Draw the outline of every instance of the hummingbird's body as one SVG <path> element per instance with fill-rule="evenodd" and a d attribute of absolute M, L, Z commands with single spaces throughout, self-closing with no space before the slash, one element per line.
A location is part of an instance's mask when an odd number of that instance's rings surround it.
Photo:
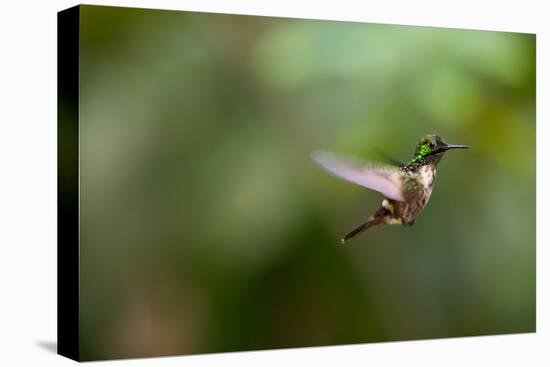
<path fill-rule="evenodd" d="M 344 242 L 375 225 L 382 224 L 395 224 L 412 225 L 420 212 L 427 204 L 432 192 L 438 164 L 446 150 L 458 148 L 467 148 L 467 146 L 446 144 L 441 138 L 435 135 L 427 135 L 421 140 L 416 149 L 414 158 L 407 164 L 400 168 L 396 167 L 382 167 L 371 165 L 358 164 L 356 160 L 339 157 L 330 153 L 315 152 L 312 157 L 322 166 L 330 172 L 342 178 L 380 192 L 385 196 L 381 206 L 377 208 L 367 221 L 346 235 L 341 241 Z"/>

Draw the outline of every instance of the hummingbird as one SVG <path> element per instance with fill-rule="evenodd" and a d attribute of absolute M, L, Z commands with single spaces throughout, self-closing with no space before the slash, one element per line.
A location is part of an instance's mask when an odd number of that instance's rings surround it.
<path fill-rule="evenodd" d="M 330 173 L 338 177 L 359 185 L 379 192 L 385 196 L 382 203 L 365 222 L 344 236 L 340 241 L 344 243 L 375 225 L 386 224 L 392 224 L 413 225 L 417 216 L 427 204 L 432 192 L 438 164 L 447 150 L 469 148 L 468 146 L 447 144 L 440 136 L 429 134 L 422 138 L 416 146 L 413 158 L 408 163 L 397 166 L 383 166 L 364 162 L 356 158 L 343 156 L 328 152 L 318 151 L 311 152 L 313 160 Z"/>

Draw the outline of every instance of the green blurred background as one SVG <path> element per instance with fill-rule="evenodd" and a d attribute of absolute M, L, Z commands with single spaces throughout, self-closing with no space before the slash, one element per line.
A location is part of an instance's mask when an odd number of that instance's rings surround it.
<path fill-rule="evenodd" d="M 81 6 L 81 339 L 83 360 L 434 338 L 535 331 L 535 35 L 359 23 Z M 426 133 L 436 133 L 451 143 L 471 145 L 471 150 L 448 153 L 439 166 L 437 183 L 430 202 L 412 227 L 376 227 L 343 247 L 339 238 L 367 218 L 383 198 L 379 194 L 331 177 L 310 160 L 310 150 L 323 149 L 380 161 L 377 148 L 405 161 L 411 158 L 416 142 Z"/>

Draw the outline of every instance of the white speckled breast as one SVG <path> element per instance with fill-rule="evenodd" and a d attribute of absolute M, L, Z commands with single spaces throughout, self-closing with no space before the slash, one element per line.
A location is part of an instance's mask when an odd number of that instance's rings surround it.
<path fill-rule="evenodd" d="M 422 183 L 425 189 L 430 191 L 430 195 L 431 193 L 431 189 L 432 189 L 436 173 L 436 171 L 435 167 L 427 165 L 428 166 L 422 166 L 419 170 L 419 174 L 421 178 Z"/>
<path fill-rule="evenodd" d="M 434 183 L 436 172 L 435 166 L 427 165 L 420 167 L 418 172 L 418 176 L 421 183 L 424 188 L 420 193 L 419 191 L 419 196 L 412 200 L 406 203 L 402 207 L 402 219 L 403 223 L 413 223 L 416 217 L 419 213 L 426 205 L 431 195 Z"/>
<path fill-rule="evenodd" d="M 418 168 L 418 171 L 409 173 L 411 175 L 410 179 L 414 180 L 420 184 L 423 189 L 421 190 L 415 191 L 415 195 L 402 202 L 393 200 L 386 198 L 382 203 L 381 209 L 385 209 L 383 223 L 388 224 L 413 224 L 417 215 L 426 205 L 431 195 L 434 183 L 436 172 L 435 165 L 425 165 Z"/>

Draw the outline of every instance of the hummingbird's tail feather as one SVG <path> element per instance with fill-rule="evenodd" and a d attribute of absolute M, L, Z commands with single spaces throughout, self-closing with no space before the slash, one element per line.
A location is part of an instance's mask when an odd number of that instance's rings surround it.
<path fill-rule="evenodd" d="M 341 240 L 342 244 L 351 239 L 375 225 L 384 224 L 388 224 L 401 223 L 400 219 L 394 217 L 394 210 L 395 210 L 393 202 L 385 199 L 382 204 L 365 223 L 362 224 L 344 236 Z"/>
<path fill-rule="evenodd" d="M 374 225 L 372 218 L 373 220 L 372 216 L 368 221 L 362 224 L 344 236 L 341 240 L 342 244 L 368 229 L 373 225 Z"/>

